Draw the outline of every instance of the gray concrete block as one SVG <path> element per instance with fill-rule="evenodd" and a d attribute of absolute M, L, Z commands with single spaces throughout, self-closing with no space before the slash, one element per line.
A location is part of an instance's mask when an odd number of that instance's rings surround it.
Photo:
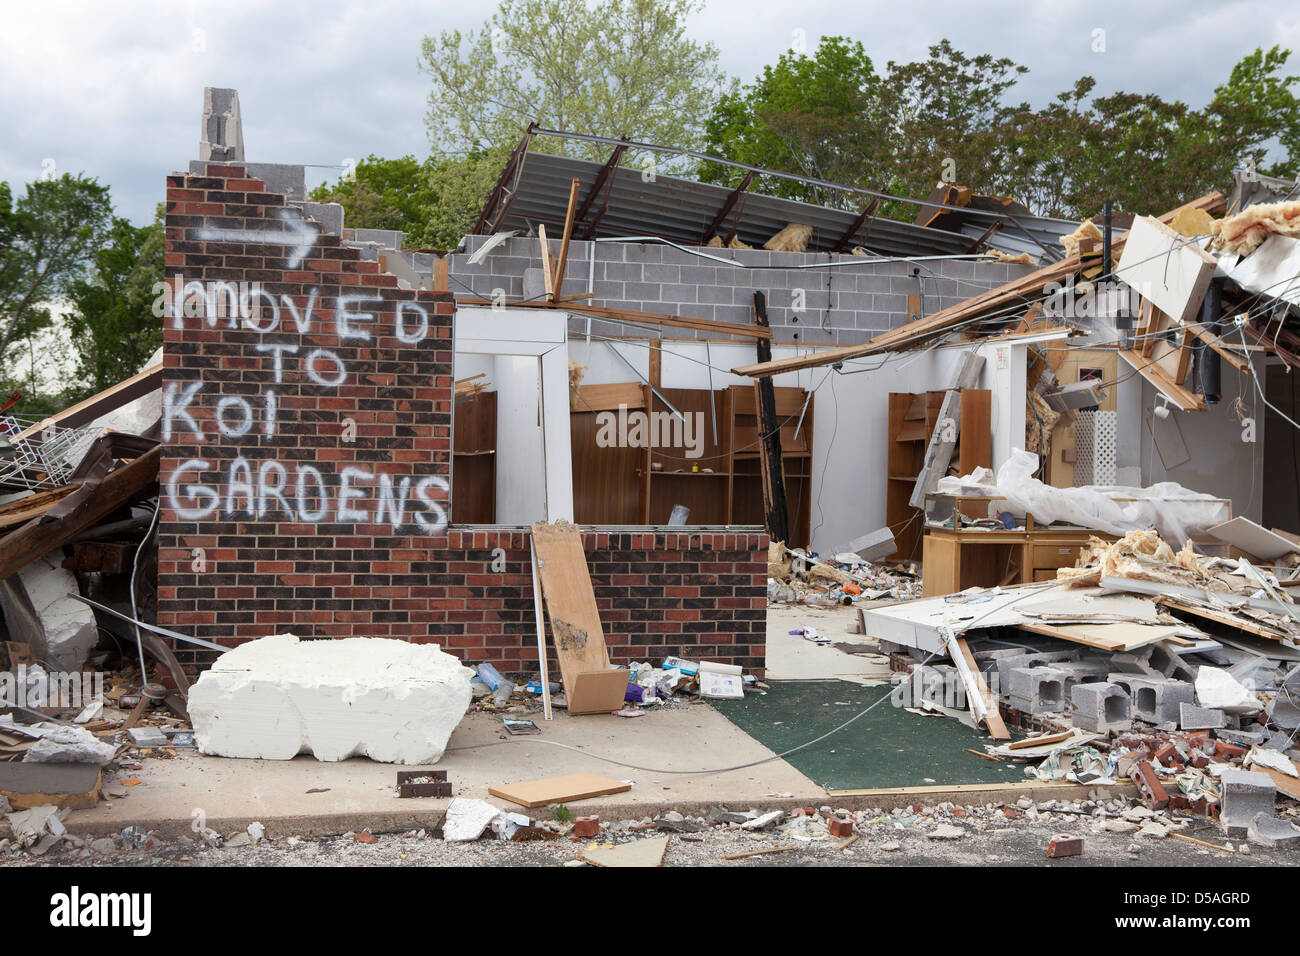
<path fill-rule="evenodd" d="M 344 207 L 337 203 L 326 203 L 304 202 L 301 207 L 305 216 L 320 223 L 325 234 L 341 236 L 344 228 Z"/>
<path fill-rule="evenodd" d="M 1257 813 L 1249 824 L 1246 836 L 1249 841 L 1273 848 L 1287 848 L 1300 846 L 1300 830 L 1287 820 L 1276 818 L 1271 811 Z"/>
<path fill-rule="evenodd" d="M 1176 726 L 1179 718 L 1179 708 L 1182 703 L 1195 703 L 1195 686 L 1186 682 L 1170 680 L 1162 675 L 1147 675 L 1112 673 L 1108 680 L 1123 685 L 1128 689 L 1132 702 L 1133 718 L 1156 725 L 1171 724 Z"/>
<path fill-rule="evenodd" d="M 1222 710 L 1202 708 L 1188 702 L 1181 702 L 1180 706 L 1179 727 L 1185 731 L 1223 728 L 1226 724 L 1226 715 Z"/>
<path fill-rule="evenodd" d="M 1197 668 L 1184 662 L 1180 656 L 1174 653 L 1162 644 L 1156 643 L 1143 649 L 1147 665 L 1153 668 L 1166 676 L 1176 680 L 1194 682 L 1196 675 Z"/>
<path fill-rule="evenodd" d="M 1008 693 L 1012 685 L 1011 671 L 1018 667 L 1029 667 L 1078 660 L 1079 652 L 1072 650 L 1063 651 L 1019 652 L 998 659 L 999 678 L 1000 686 Z"/>
<path fill-rule="evenodd" d="M 1044 666 L 1045 667 L 1018 667 L 1011 670 L 1010 695 L 1027 703 L 1026 707 L 1020 708 L 1031 714 L 1053 712 L 1062 710 L 1065 702 L 1065 672 L 1056 668 Z"/>
<path fill-rule="evenodd" d="M 1124 689 L 1117 684 L 1100 681 L 1091 683 L 1078 683 L 1071 688 L 1070 699 L 1074 707 L 1073 722 L 1076 727 L 1100 734 L 1108 734 L 1112 731 L 1127 731 L 1132 723 L 1131 701 Z"/>
<path fill-rule="evenodd" d="M 1246 836 L 1252 821 L 1261 813 L 1272 818 L 1277 788 L 1271 777 L 1261 772 L 1240 770 L 1232 768 L 1223 771 L 1220 778 L 1221 790 L 1221 824 L 1229 838 L 1240 838 Z"/>

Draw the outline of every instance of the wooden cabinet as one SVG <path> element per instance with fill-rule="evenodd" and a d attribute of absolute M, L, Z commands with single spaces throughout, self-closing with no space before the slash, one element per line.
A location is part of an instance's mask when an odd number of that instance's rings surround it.
<path fill-rule="evenodd" d="M 921 393 L 893 393 L 889 394 L 886 499 L 886 522 L 895 538 L 897 549 L 887 560 L 902 561 L 921 557 L 920 545 L 924 530 L 922 512 L 909 504 L 925 458 L 927 447 L 936 428 L 946 389 Z M 957 475 L 967 475 L 977 467 L 991 467 L 991 394 L 990 390 L 966 389 L 961 392 L 961 424 L 952 458 Z"/>
<path fill-rule="evenodd" d="M 495 482 L 497 395 L 496 391 L 485 391 L 455 402 L 453 414 L 453 457 L 451 502 L 452 520 L 462 524 L 492 524 L 495 519 Z"/>
<path fill-rule="evenodd" d="M 752 386 L 734 386 L 717 390 L 660 388 L 656 393 L 643 383 L 579 386 L 571 402 L 571 431 L 576 522 L 581 524 L 666 526 L 675 505 L 689 508 L 688 526 L 764 525 L 756 397 Z M 807 547 L 810 536 L 813 401 L 805 389 L 776 388 L 776 404 L 781 426 L 782 461 L 793 547 Z"/>

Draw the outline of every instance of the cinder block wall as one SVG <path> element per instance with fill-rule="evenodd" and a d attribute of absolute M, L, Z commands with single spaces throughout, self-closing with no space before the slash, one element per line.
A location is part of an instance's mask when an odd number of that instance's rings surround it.
<path fill-rule="evenodd" d="M 249 318 L 186 314 L 183 304 L 170 307 L 164 321 L 164 456 L 160 471 L 159 624 L 225 645 L 283 631 L 316 638 L 375 636 L 438 643 L 470 663 L 488 659 L 512 673 L 535 669 L 537 653 L 527 536 L 521 531 L 456 529 L 450 500 L 453 296 L 405 290 L 358 251 L 307 222 L 238 165 L 209 164 L 205 174 L 168 176 L 166 261 L 169 282 L 196 283 L 189 299 L 225 300 L 212 283 L 230 283 L 255 306 Z M 679 654 L 729 661 L 762 673 L 767 539 L 762 534 L 587 534 L 588 562 L 615 663 Z M 180 645 L 177 656 L 193 670 L 209 664 L 215 653 Z"/>
<path fill-rule="evenodd" d="M 664 244 L 575 241 L 569 246 L 564 293 L 595 292 L 591 304 L 750 324 L 752 320 L 752 295 L 757 289 L 767 296 L 769 319 L 778 342 L 817 346 L 857 344 L 908 321 L 908 296 L 919 293 L 926 316 L 1032 271 L 1030 266 L 960 260 L 864 262 L 860 257 L 822 253 L 777 253 L 760 250 L 699 249 L 705 253 L 738 262 L 735 268 Z M 467 236 L 463 253 L 450 256 L 451 288 L 456 295 L 490 298 L 499 290 L 510 299 L 524 298 L 524 271 L 541 267 L 537 239 L 516 237 L 493 249 L 483 262 L 471 264 L 468 259 L 489 237 Z M 592 331 L 601 335 L 636 335 L 638 329 L 593 319 Z M 433 273 L 432 254 L 406 253 L 416 270 Z M 675 337 L 708 337 L 685 329 L 672 329 Z M 584 332 L 586 319 L 574 319 L 572 332 Z M 834 262 L 851 263 L 829 268 L 795 268 Z M 595 245 L 594 271 L 589 257 Z"/>

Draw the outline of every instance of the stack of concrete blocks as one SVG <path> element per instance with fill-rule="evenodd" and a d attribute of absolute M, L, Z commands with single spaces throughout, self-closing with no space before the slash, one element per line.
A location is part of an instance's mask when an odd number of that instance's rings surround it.
<path fill-rule="evenodd" d="M 908 297 L 919 292 L 924 296 L 927 315 L 1031 272 L 1030 266 L 956 260 L 933 261 L 918 285 L 914 264 L 904 260 L 884 261 L 820 252 L 785 253 L 763 250 L 679 249 L 655 243 L 571 241 L 563 293 L 593 292 L 593 305 L 683 315 L 710 320 L 752 323 L 752 292 L 763 291 L 767 299 L 769 320 L 777 339 L 819 346 L 857 344 L 909 321 Z M 470 256 L 492 237 L 475 235 L 465 237 L 461 251 L 450 257 L 450 272 L 457 280 L 457 290 L 490 299 L 497 288 L 512 300 L 523 296 L 525 271 L 539 266 L 538 240 L 530 235 L 511 238 L 494 248 L 481 262 L 470 263 Z M 603 335 L 629 335 L 627 326 L 594 319 L 593 332 Z M 821 278 L 813 283 L 807 266 L 843 263 L 815 273 Z M 587 319 L 575 318 L 570 328 L 581 332 Z M 679 329 L 674 334 L 692 338 L 692 330 Z M 420 269 L 419 260 L 411 253 L 414 267 Z"/>
<path fill-rule="evenodd" d="M 1074 708 L 1073 723 L 1076 727 L 1098 734 L 1109 735 L 1112 731 L 1123 732 L 1129 729 L 1132 721 L 1131 700 L 1125 689 L 1114 683 L 1100 681 L 1075 684 L 1071 691 L 1071 702 Z"/>
<path fill-rule="evenodd" d="M 1244 838 L 1271 847 L 1286 847 L 1300 845 L 1300 831 L 1288 821 L 1277 819 L 1273 812 L 1276 794 L 1276 785 L 1267 773 L 1232 768 L 1224 770 L 1220 778 L 1221 788 L 1221 812 L 1220 821 L 1228 838 Z"/>
<path fill-rule="evenodd" d="M 1126 687 L 1132 702 L 1133 718 L 1160 727 L 1177 728 L 1180 717 L 1180 708 L 1182 703 L 1195 703 L 1195 689 L 1192 684 L 1182 681 L 1171 680 L 1163 675 L 1143 675 L 1127 673 L 1111 673 L 1108 681 Z"/>

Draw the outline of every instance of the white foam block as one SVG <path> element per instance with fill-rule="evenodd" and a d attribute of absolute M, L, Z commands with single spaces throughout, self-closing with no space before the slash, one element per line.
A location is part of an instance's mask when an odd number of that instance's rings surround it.
<path fill-rule="evenodd" d="M 431 764 L 441 759 L 448 739 L 470 705 L 472 671 L 434 645 L 379 638 L 302 641 L 289 633 L 250 641 L 221 656 L 191 688 L 188 703 L 198 749 L 208 755 L 286 760 L 304 752 L 324 761 L 337 761 L 365 755 L 376 761 L 409 764 Z"/>

